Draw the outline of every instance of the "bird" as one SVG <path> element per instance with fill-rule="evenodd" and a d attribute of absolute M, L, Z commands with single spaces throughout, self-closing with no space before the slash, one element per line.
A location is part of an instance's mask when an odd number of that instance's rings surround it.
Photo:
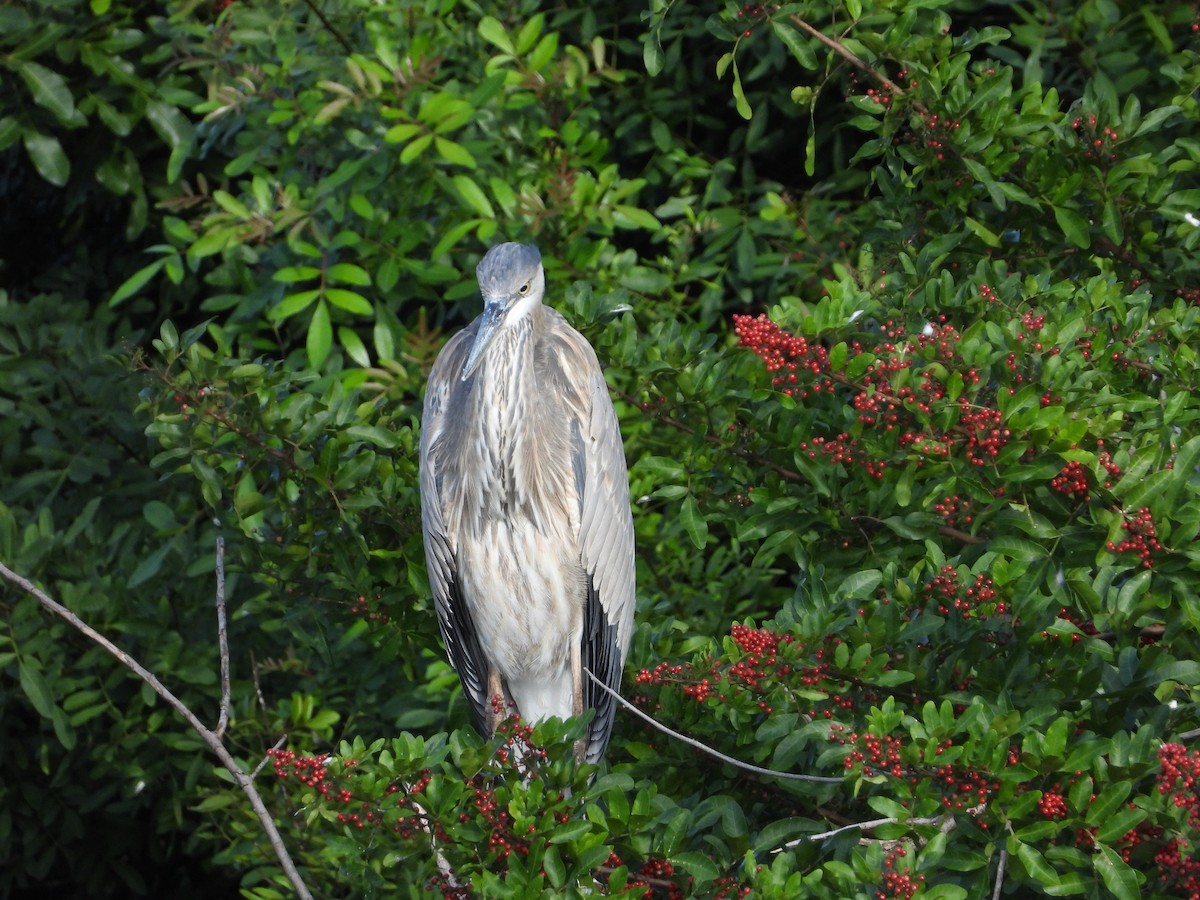
<path fill-rule="evenodd" d="M 527 724 L 596 711 L 574 749 L 577 759 L 598 764 L 608 746 L 616 710 L 615 698 L 592 682 L 586 672 L 617 693 L 632 633 L 635 603 L 634 537 L 626 463 L 617 416 L 595 351 L 558 311 L 544 304 L 546 286 L 541 254 L 534 245 L 510 242 L 491 247 L 475 270 L 484 304 L 482 315 L 448 341 L 435 360 L 426 384 L 419 454 L 421 510 L 426 562 L 441 635 L 479 731 L 490 737 L 512 707 Z"/>

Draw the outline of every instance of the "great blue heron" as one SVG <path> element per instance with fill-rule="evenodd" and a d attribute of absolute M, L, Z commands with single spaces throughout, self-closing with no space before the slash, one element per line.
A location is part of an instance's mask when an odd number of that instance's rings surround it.
<path fill-rule="evenodd" d="M 597 710 L 576 755 L 594 763 L 604 755 L 615 714 L 614 700 L 586 677 L 584 667 L 616 691 L 632 631 L 634 604 L 634 549 L 626 465 L 616 415 L 596 355 L 588 343 L 558 312 L 544 305 L 545 278 L 539 250 L 527 244 L 505 243 L 491 248 L 476 268 L 485 306 L 482 315 L 449 341 L 436 360 L 428 380 L 420 446 L 420 484 L 426 557 L 441 633 L 480 731 L 490 736 L 506 712 L 494 702 L 511 703 L 528 723 Z"/>

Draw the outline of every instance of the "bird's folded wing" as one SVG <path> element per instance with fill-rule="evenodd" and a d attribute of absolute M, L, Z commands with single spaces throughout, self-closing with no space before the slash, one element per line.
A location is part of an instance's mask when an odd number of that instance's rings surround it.
<path fill-rule="evenodd" d="M 634 544 L 626 464 L 616 415 L 599 364 L 594 364 L 587 415 L 576 435 L 576 472 L 583 472 L 580 540 L 583 562 L 589 579 L 582 652 L 583 664 L 614 691 L 618 691 L 625 657 L 632 632 L 635 595 Z M 598 761 L 607 745 L 615 715 L 615 700 L 584 677 L 585 705 L 597 710 L 590 726 L 588 760 Z"/>
<path fill-rule="evenodd" d="M 439 626 L 451 663 L 460 676 L 464 692 L 479 730 L 487 733 L 491 719 L 487 691 L 487 669 L 470 612 L 461 595 L 457 578 L 457 565 L 450 537 L 442 516 L 443 504 L 441 496 L 442 479 L 437 469 L 435 446 L 445 435 L 448 399 L 458 380 L 469 344 L 459 334 L 440 354 L 430 375 L 424 406 L 420 448 L 420 484 L 422 519 L 428 576 L 434 597 Z"/>

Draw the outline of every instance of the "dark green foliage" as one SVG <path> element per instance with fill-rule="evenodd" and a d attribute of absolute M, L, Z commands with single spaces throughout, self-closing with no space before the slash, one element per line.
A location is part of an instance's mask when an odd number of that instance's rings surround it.
<path fill-rule="evenodd" d="M 0 561 L 35 580 L 158 674 L 207 722 L 218 718 L 214 544 L 225 537 L 234 702 L 227 744 L 257 780 L 314 895 L 328 897 L 456 895 L 437 855 L 480 896 L 914 897 L 1189 896 L 1200 889 L 1197 727 L 1197 640 L 1200 258 L 1200 26 L 1194 6 L 930 3 L 558 9 L 461 3 L 153 4 L 44 2 L 0 7 L 0 184 L 19 214 L 5 218 L 0 325 Z M 617 398 L 636 507 L 640 611 L 625 695 L 666 723 L 749 763 L 841 781 L 778 780 L 737 771 L 622 715 L 604 768 L 575 771 L 566 758 L 579 722 L 476 737 L 437 640 L 422 557 L 416 466 L 421 384 L 440 345 L 476 313 L 473 265 L 499 239 L 536 240 L 546 258 L 552 299 L 595 344 Z M 11 772 L 0 788 L 1 896 L 178 896 L 282 897 L 290 890 L 240 792 L 171 712 L 116 663 L 7 583 L 0 591 L 0 746 Z"/>

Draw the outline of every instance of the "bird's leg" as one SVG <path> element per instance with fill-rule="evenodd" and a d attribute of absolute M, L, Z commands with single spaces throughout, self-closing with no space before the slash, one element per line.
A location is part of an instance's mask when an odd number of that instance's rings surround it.
<path fill-rule="evenodd" d="M 572 697 L 572 707 L 573 715 L 578 716 L 584 712 L 584 700 L 583 681 L 584 677 L 580 644 L 576 643 L 572 646 L 571 655 Z M 578 762 L 582 762 L 585 758 L 589 743 L 587 735 L 586 735 L 575 743 L 575 754 Z"/>
<path fill-rule="evenodd" d="M 494 736 L 500 722 L 504 719 L 506 712 L 507 696 L 503 688 L 500 673 L 494 668 L 488 668 L 487 696 L 491 711 L 488 730 L 490 736 Z"/>

